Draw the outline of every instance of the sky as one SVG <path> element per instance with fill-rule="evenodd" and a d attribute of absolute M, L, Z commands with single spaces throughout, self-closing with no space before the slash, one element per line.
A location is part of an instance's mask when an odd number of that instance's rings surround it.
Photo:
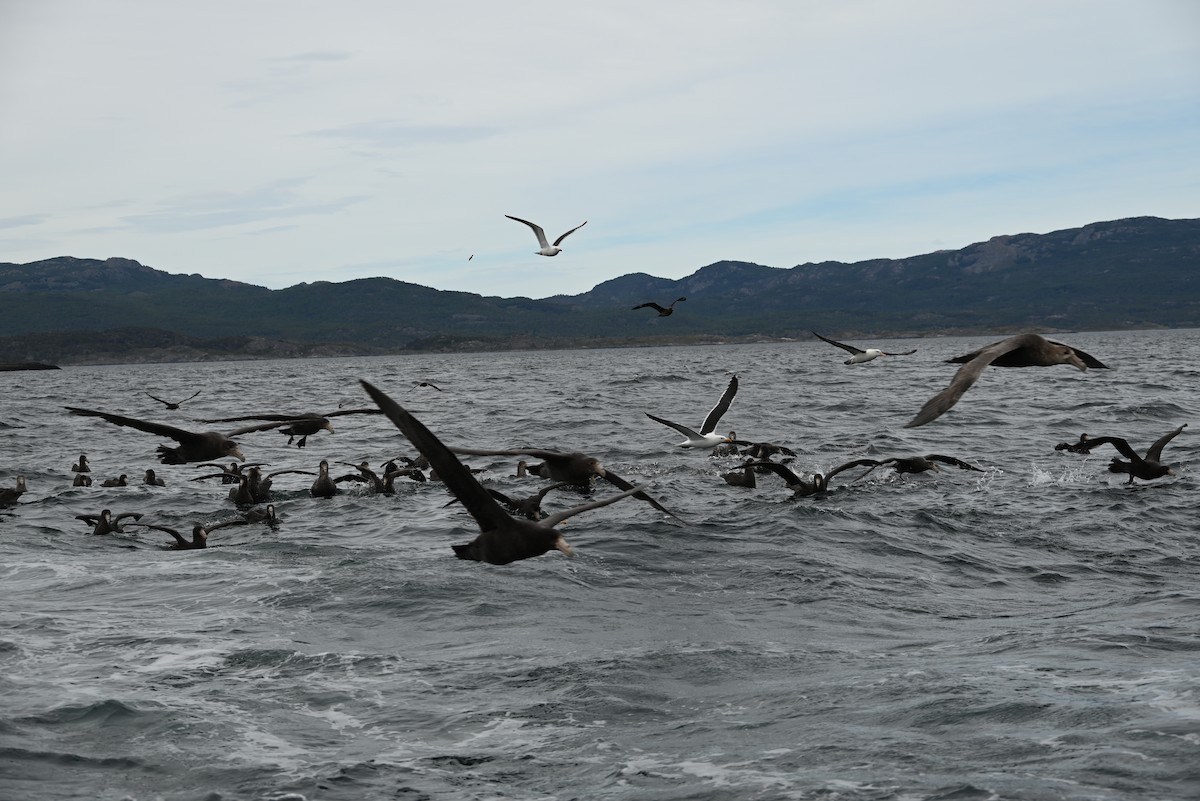
<path fill-rule="evenodd" d="M 0 0 L 0 262 L 24 263 L 57 256 L 129 258 L 170 273 L 229 278 L 269 287 L 383 276 L 441 289 L 511 297 L 583 293 L 605 280 L 637 271 L 675 280 L 722 259 L 786 268 L 809 262 L 901 258 L 1022 232 L 1041 233 L 1124 217 L 1200 218 L 1200 2 L 1193 0 L 667 0 L 377 2 L 80 0 Z M 552 239 L 586 220 L 553 259 L 536 255 L 533 232 L 505 214 L 539 222 Z"/>

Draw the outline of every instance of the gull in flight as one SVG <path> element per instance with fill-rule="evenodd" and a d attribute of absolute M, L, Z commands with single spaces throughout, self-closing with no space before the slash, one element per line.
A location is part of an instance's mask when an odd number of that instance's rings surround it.
<path fill-rule="evenodd" d="M 532 222 L 509 215 L 504 215 L 509 219 L 522 223 L 530 227 L 534 232 L 541 248 L 534 254 L 550 257 L 552 257 L 563 251 L 559 246 L 563 240 L 573 232 L 587 224 L 586 220 L 578 226 L 569 230 L 557 238 L 552 246 L 548 241 L 544 231 L 542 227 Z"/>

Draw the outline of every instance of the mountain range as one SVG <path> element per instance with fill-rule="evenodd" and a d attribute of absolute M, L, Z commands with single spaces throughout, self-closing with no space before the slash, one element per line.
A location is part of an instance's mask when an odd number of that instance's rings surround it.
<path fill-rule="evenodd" d="M 79 363 L 345 355 L 426 350 L 490 350 L 809 338 L 811 329 L 835 336 L 895 336 L 1012 331 L 1095 330 L 1200 326 L 1200 220 L 1139 217 L 1103 222 L 1042 234 L 1003 235 L 956 250 L 944 250 L 903 259 L 810 263 L 784 269 L 737 261 L 717 261 L 678 281 L 636 272 L 603 282 L 584 294 L 541 299 L 492 297 L 440 290 L 382 277 L 339 282 L 302 283 L 279 291 L 236 281 L 167 273 L 125 258 L 94 259 L 61 257 L 23 264 L 0 263 L 0 361 Z M 649 300 L 665 304 L 686 296 L 669 318 L 633 306 Z"/>

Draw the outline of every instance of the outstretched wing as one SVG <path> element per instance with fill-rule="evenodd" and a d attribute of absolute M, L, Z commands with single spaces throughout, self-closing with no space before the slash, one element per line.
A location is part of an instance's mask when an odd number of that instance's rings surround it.
<path fill-rule="evenodd" d="M 571 234 L 586 225 L 587 221 L 585 220 L 584 222 L 574 228 L 571 229 L 559 236 L 553 243 L 556 247 Z M 542 241 L 544 247 L 544 234 L 540 240 Z"/>
<path fill-rule="evenodd" d="M 547 248 L 549 245 L 544 231 L 541 226 L 529 221 L 509 215 L 504 215 L 509 219 L 520 222 L 531 228 L 535 234 L 539 243 L 542 248 Z"/>
<path fill-rule="evenodd" d="M 182 444 L 199 439 L 203 439 L 203 435 L 181 429 L 174 426 L 146 421 L 110 413 L 68 406 L 64 407 L 74 415 L 98 417 L 116 425 L 130 427 L 146 432 L 176 440 Z"/>
<path fill-rule="evenodd" d="M 905 424 L 904 428 L 914 428 L 925 424 L 935 419 L 954 406 L 962 396 L 978 379 L 984 368 L 1003 355 L 1026 346 L 1037 335 L 1023 334 L 1011 337 L 974 352 L 973 357 L 956 371 L 948 387 L 928 400 L 914 418 Z"/>
<path fill-rule="evenodd" d="M 655 421 L 674 429 L 685 436 L 692 439 L 702 439 L 701 435 L 689 427 L 658 417 L 649 413 L 646 413 L 649 418 Z"/>
<path fill-rule="evenodd" d="M 538 525 L 548 528 L 552 528 L 570 517 L 586 511 L 608 505 L 630 496 L 639 496 L 643 494 L 640 487 L 633 487 L 619 494 L 551 514 L 539 521 Z"/>
<path fill-rule="evenodd" d="M 447 488 L 451 490 L 484 531 L 507 525 L 512 518 L 479 483 L 470 472 L 444 444 L 421 423 L 387 395 L 366 381 L 359 382 L 381 409 L 430 463 Z"/>
<path fill-rule="evenodd" d="M 843 343 L 830 339 L 821 335 L 814 331 L 810 332 L 818 338 L 828 343 L 844 350 L 852 354 L 860 354 L 865 353 L 865 350 Z"/>
<path fill-rule="evenodd" d="M 631 310 L 635 310 L 648 307 L 656 310 L 661 313 L 667 311 L 667 309 L 656 303 L 652 302 L 646 302 L 633 307 Z"/>
<path fill-rule="evenodd" d="M 717 424 L 723 415 L 727 412 L 738 389 L 738 377 L 734 374 L 721 398 L 709 413 L 705 419 L 700 430 L 700 434 L 708 434 L 714 431 Z"/>
<path fill-rule="evenodd" d="M 956 458 L 952 457 L 935 454 L 928 454 L 924 457 L 931 461 L 936 461 L 957 467 L 964 470 L 983 472 L 980 468 L 976 467 Z"/>
<path fill-rule="evenodd" d="M 1146 455 L 1146 460 L 1149 461 L 1161 462 L 1161 454 L 1164 447 L 1186 427 L 1185 423 L 1178 428 L 1155 441 L 1149 448 Z"/>

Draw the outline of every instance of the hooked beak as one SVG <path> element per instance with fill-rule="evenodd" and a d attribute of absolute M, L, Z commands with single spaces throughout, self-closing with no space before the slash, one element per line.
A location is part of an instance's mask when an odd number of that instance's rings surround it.
<path fill-rule="evenodd" d="M 561 535 L 555 541 L 554 547 L 562 552 L 569 557 L 573 557 L 575 554 L 573 549 Z"/>
<path fill-rule="evenodd" d="M 1087 371 L 1087 366 L 1076 354 L 1072 353 L 1069 358 L 1069 363 L 1075 366 L 1081 371 Z"/>

